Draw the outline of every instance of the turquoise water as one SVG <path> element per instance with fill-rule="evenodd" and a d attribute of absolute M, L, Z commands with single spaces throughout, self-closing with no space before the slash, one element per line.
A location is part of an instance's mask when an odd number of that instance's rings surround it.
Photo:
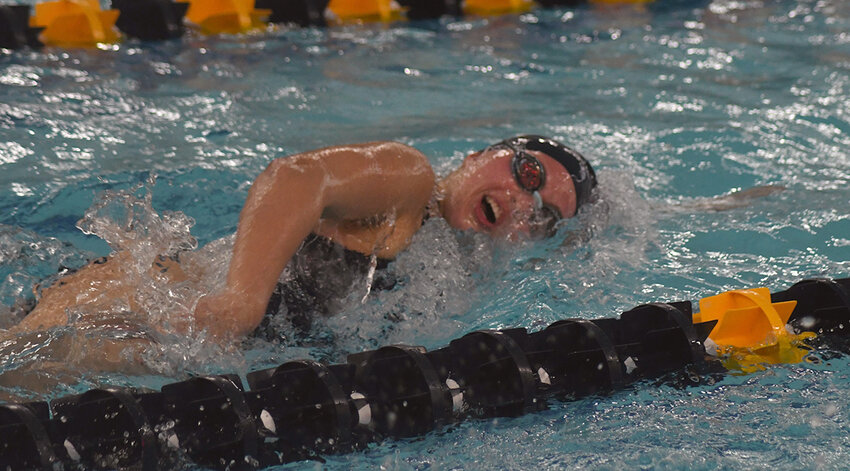
<path fill-rule="evenodd" d="M 49 49 L 0 55 L 0 297 L 7 308 L 62 266 L 76 267 L 111 250 L 104 241 L 75 227 L 96 200 L 108 206 L 86 220 L 100 235 L 143 252 L 170 243 L 189 243 L 176 210 L 195 220 L 191 232 L 202 247 L 233 232 L 250 182 L 274 158 L 320 146 L 378 139 L 396 139 L 423 150 L 443 175 L 469 152 L 507 136 L 529 132 L 552 135 L 580 149 L 599 171 L 601 200 L 549 241 L 510 245 L 452 231 L 439 221 L 430 221 L 391 268 L 405 279 L 402 289 L 377 294 L 362 305 L 356 292 L 344 312 L 323 322 L 305 339 L 286 324 L 277 325 L 278 340 L 250 339 L 233 352 L 215 349 L 198 338 L 164 338 L 148 360 L 152 373 L 144 376 L 102 374 L 79 369 L 45 392 L 11 391 L 46 400 L 106 383 L 156 387 L 194 373 L 246 372 L 304 356 L 340 362 L 347 353 L 398 342 L 436 348 L 474 329 L 520 326 L 536 329 L 563 317 L 610 317 L 643 302 L 693 300 L 728 289 L 765 286 L 778 291 L 807 276 L 850 277 L 850 4 L 839 0 L 664 2 L 644 8 L 563 8 L 499 17 L 313 29 L 284 29 L 237 37 L 197 37 L 155 44 L 129 42 L 99 51 Z M 842 468 L 848 460 L 850 360 L 818 352 L 825 361 L 783 366 L 686 390 L 646 382 L 609 396 L 561 404 L 520 418 L 465 422 L 417 440 L 385 442 L 356 453 L 328 457 L 327 468 L 446 469 L 557 469 L 586 467 L 609 469 Z M 720 213 L 707 207 L 712 197 L 760 185 L 782 186 L 785 190 Z M 152 285 L 141 292 L 166 317 L 189 293 L 166 293 Z M 226 250 L 214 243 L 197 257 L 217 273 L 226 268 Z M 3 370 L 34 367 L 40 362 L 38 345 L 24 354 L 3 359 Z M 6 311 L 0 325 L 10 325 L 14 316 Z M 292 468 L 311 468 L 319 464 L 298 462 Z"/>

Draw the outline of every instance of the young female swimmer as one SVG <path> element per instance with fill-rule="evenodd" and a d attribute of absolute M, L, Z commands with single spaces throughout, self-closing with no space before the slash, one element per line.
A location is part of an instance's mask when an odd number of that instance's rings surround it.
<path fill-rule="evenodd" d="M 270 298 L 292 305 L 290 311 L 301 309 L 297 305 L 316 300 L 315 289 L 305 286 L 282 292 L 278 280 L 288 263 L 296 263 L 299 255 L 313 250 L 303 260 L 310 262 L 343 249 L 346 258 L 359 257 L 369 260 L 391 259 L 406 248 L 426 218 L 440 216 L 456 229 L 480 231 L 499 238 L 544 237 L 551 234 L 558 219 L 573 217 L 581 205 L 588 202 L 597 179 L 590 165 L 579 153 L 547 137 L 526 135 L 507 139 L 467 156 L 460 167 L 438 182 L 425 156 L 414 148 L 395 142 L 377 142 L 326 148 L 277 159 L 255 179 L 241 213 L 225 288 L 199 298 L 193 317 L 182 328 L 204 329 L 223 342 L 254 332 L 270 309 Z M 120 264 L 130 262 L 128 253 L 116 253 L 104 261 L 90 264 L 43 291 L 37 305 L 11 332 L 36 332 L 67 323 L 67 310 L 92 299 L 124 297 L 132 300 L 131 287 L 118 283 Z M 193 276 L 173 259 L 162 259 L 155 265 L 175 280 Z M 103 290 L 116 290 L 104 296 Z"/>

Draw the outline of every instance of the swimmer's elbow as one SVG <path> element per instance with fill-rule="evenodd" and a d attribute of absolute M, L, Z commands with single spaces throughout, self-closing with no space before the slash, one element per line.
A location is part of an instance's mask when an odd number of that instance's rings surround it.
<path fill-rule="evenodd" d="M 404 161 L 404 166 L 412 172 L 410 173 L 419 174 L 424 177 L 428 177 L 433 181 L 435 177 L 433 170 L 427 157 L 419 150 L 403 143 L 393 141 L 389 141 L 385 143 L 389 152 L 396 157 Z"/>
<path fill-rule="evenodd" d="M 419 150 L 402 143 L 391 141 L 382 144 L 382 151 L 388 162 L 384 166 L 385 173 L 395 177 L 385 183 L 386 187 L 394 184 L 400 188 L 401 192 L 399 199 L 410 199 L 417 201 L 430 198 L 436 179 L 435 173 L 427 157 Z"/>
<path fill-rule="evenodd" d="M 286 201 L 292 204 L 296 201 L 290 201 L 293 195 L 313 195 L 307 201 L 315 201 L 325 186 L 327 174 L 319 162 L 293 158 L 278 158 L 271 162 L 267 167 L 254 181 L 249 192 L 246 208 L 251 206 L 255 202 L 271 201 L 277 203 Z"/>

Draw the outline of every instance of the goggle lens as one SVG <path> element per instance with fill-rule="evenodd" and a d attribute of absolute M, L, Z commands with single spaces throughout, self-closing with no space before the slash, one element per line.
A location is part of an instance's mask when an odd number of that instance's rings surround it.
<path fill-rule="evenodd" d="M 518 182 L 523 189 L 529 192 L 533 192 L 538 190 L 543 186 L 544 180 L 544 170 L 540 162 L 535 158 L 524 152 L 515 152 L 514 169 L 515 176 Z"/>

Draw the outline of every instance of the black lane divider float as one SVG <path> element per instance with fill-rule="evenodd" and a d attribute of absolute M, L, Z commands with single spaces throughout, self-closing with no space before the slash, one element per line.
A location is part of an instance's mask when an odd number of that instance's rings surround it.
<path fill-rule="evenodd" d="M 120 13 L 116 21 L 115 26 L 128 37 L 151 41 L 172 39 L 181 37 L 185 31 L 183 20 L 189 6 L 189 2 L 176 2 L 169 0 L 111 0 L 112 9 L 117 9 Z"/>
<path fill-rule="evenodd" d="M 43 28 L 34 28 L 29 26 L 29 20 L 31 8 L 29 5 L 0 5 L 0 48 L 17 49 L 26 47 L 37 48 L 42 45 L 38 39 L 39 34 Z"/>
<path fill-rule="evenodd" d="M 385 438 L 417 436 L 464 418 L 514 416 L 545 408 L 548 400 L 566 400 L 617 390 L 642 379 L 653 378 L 688 367 L 695 372 L 725 371 L 717 358 L 707 355 L 704 344 L 717 320 L 693 324 L 690 301 L 641 305 L 615 318 L 562 320 L 531 334 L 524 328 L 476 331 L 453 341 L 445 348 L 429 351 L 421 347 L 395 345 L 351 355 L 345 364 L 324 365 L 310 360 L 290 361 L 275 368 L 249 373 L 247 391 L 237 375 L 198 377 L 165 386 L 153 392 L 108 387 L 47 402 L 0 405 L 0 469 L 135 469 L 146 470 L 169 469 L 182 459 L 216 469 L 251 469 L 356 449 L 369 442 Z M 788 323 L 798 330 L 817 333 L 819 342 L 844 341 L 850 328 L 850 278 L 805 280 L 772 295 L 773 302 L 796 300 L 798 305 Z"/>

